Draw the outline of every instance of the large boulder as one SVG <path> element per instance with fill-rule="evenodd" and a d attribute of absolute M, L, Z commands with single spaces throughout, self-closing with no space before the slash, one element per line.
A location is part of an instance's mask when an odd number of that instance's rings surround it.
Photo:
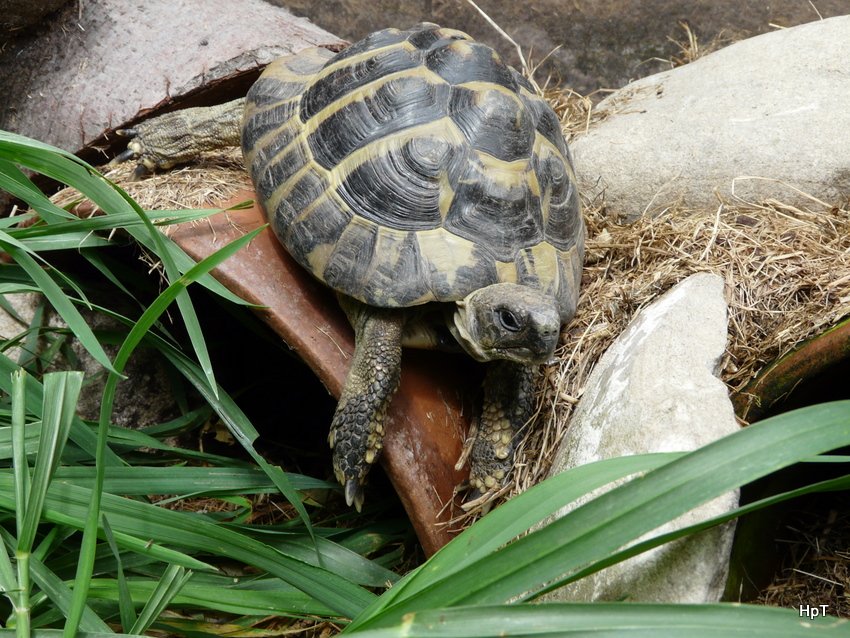
<path fill-rule="evenodd" d="M 597 363 L 557 453 L 552 474 L 601 459 L 653 452 L 690 451 L 739 429 L 725 385 L 716 376 L 727 341 L 727 310 L 722 277 L 702 272 L 689 277 L 645 309 L 634 320 Z M 734 527 L 728 524 L 651 550 L 559 589 L 551 595 L 551 599 L 570 601 L 616 600 L 690 603 L 718 601 L 724 589 Z M 646 538 L 696 523 L 736 508 L 739 497 L 736 491 L 715 499 L 648 534 Z M 559 517 L 585 502 L 590 496 L 559 511 Z"/>
<path fill-rule="evenodd" d="M 798 206 L 812 206 L 813 197 L 828 203 L 844 202 L 850 194 L 850 152 L 848 148 L 850 81 L 846 63 L 850 60 L 850 16 L 841 16 L 763 35 L 734 44 L 679 68 L 635 81 L 605 99 L 598 107 L 600 121 L 572 143 L 580 182 L 586 196 L 603 196 L 609 212 L 633 219 L 643 214 L 656 214 L 671 207 L 714 208 L 720 200 L 756 202 L 772 199 Z"/>
<path fill-rule="evenodd" d="M 40 30 L 0 48 L 0 128 L 38 139 L 76 153 L 93 146 L 104 147 L 111 143 L 111 132 L 160 109 L 207 104 L 242 97 L 264 66 L 273 59 L 316 45 L 337 49 L 344 44 L 340 39 L 282 9 L 274 7 L 260 0 L 173 2 L 169 0 L 89 0 L 84 3 L 72 3 L 54 15 Z M 91 151 L 83 157 L 91 161 L 103 160 Z"/>

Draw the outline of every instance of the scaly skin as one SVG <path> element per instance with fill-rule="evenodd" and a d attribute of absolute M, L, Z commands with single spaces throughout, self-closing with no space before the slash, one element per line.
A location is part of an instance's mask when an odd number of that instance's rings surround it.
<path fill-rule="evenodd" d="M 138 162 L 136 172 L 137 176 L 156 170 L 164 170 L 179 164 L 195 160 L 204 152 L 240 146 L 242 116 L 246 99 L 242 98 L 220 105 L 185 109 L 162 115 L 139 123 L 135 128 L 119 130 L 117 134 L 131 138 L 126 150 L 113 160 L 112 164 L 132 159 Z"/>
<path fill-rule="evenodd" d="M 474 491 L 472 498 L 503 485 L 513 466 L 515 445 L 518 432 L 531 416 L 534 408 L 533 383 L 534 366 L 506 361 L 497 361 L 490 364 L 484 382 L 484 400 L 477 433 L 471 454 L 470 484 Z"/>
<path fill-rule="evenodd" d="M 385 415 L 391 399 L 399 385 L 401 362 L 402 339 L 405 311 L 370 307 L 340 295 L 340 301 L 355 331 L 355 350 L 350 370 L 344 386 L 332 421 L 329 442 L 333 450 L 333 462 L 336 478 L 344 486 L 346 502 L 360 510 L 364 501 L 363 484 L 366 475 L 379 456 L 385 431 Z"/>

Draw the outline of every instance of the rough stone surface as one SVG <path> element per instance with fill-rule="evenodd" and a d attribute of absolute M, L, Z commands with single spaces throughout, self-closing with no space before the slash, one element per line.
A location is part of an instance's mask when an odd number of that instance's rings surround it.
<path fill-rule="evenodd" d="M 118 385 L 112 415 L 112 423 L 132 430 L 164 422 L 180 415 L 161 356 L 152 349 L 139 349 L 133 354 L 124 371 L 127 378 Z M 99 415 L 101 400 L 106 379 L 106 371 L 83 347 L 76 339 L 70 339 L 69 346 L 72 353 L 73 364 L 64 356 L 54 357 L 49 370 L 80 370 L 85 373 L 84 384 L 77 407 L 77 412 L 82 418 L 96 421 Z M 44 299 L 40 293 L 21 293 L 4 295 L 14 315 L 0 308 L 0 340 L 14 339 L 22 341 Z M 84 316 L 93 330 L 115 330 L 121 327 L 115 320 L 81 308 Z M 62 319 L 48 308 L 42 320 L 43 325 L 65 331 L 67 326 Z M 16 362 L 38 355 L 38 351 L 23 353 L 19 346 L 5 349 L 2 353 Z M 118 346 L 108 344 L 105 348 L 110 359 L 117 354 Z M 42 341 L 36 345 L 40 351 L 48 345 Z"/>
<path fill-rule="evenodd" d="M 304 20 L 259 0 L 196 0 L 192 2 L 174 2 L 170 0 L 88 0 L 66 6 L 42 29 L 0 48 L 0 128 L 35 138 L 76 153 L 91 144 L 107 144 L 101 136 L 134 121 L 153 110 L 179 103 L 187 107 L 212 100 L 208 93 L 213 85 L 245 79 L 242 96 L 264 65 L 274 59 L 311 46 L 340 47 L 342 41 Z M 240 95 L 214 96 L 225 102 Z"/>
<path fill-rule="evenodd" d="M 716 376 L 727 340 L 727 310 L 723 293 L 723 278 L 703 272 L 689 277 L 641 312 L 601 358 L 588 381 L 584 394 L 557 453 L 553 473 L 601 459 L 645 453 L 692 450 L 739 429 L 725 385 Z M 729 524 L 655 549 L 613 566 L 552 593 L 552 599 L 585 601 L 615 600 L 670 602 L 706 602 L 719 600 L 724 588 L 734 527 Z M 734 508 L 739 500 L 737 491 L 716 499 L 648 534 L 647 538 L 697 522 Z M 581 501 L 559 512 L 559 517 L 578 506 Z"/>
<path fill-rule="evenodd" d="M 606 117 L 571 144 L 584 194 L 593 197 L 603 194 L 609 212 L 633 219 L 645 213 L 656 214 L 670 207 L 711 208 L 718 206 L 718 194 L 723 200 L 758 202 L 773 198 L 793 205 L 810 206 L 814 203 L 803 192 L 831 204 L 846 201 L 850 194 L 850 151 L 848 145 L 850 86 L 850 16 L 841 16 L 755 37 L 732 45 L 679 68 L 635 81 L 604 100 L 597 109 Z"/>
<path fill-rule="evenodd" d="M 23 333 L 27 330 L 34 317 L 38 307 L 43 301 L 41 293 L 29 293 L 3 294 L 4 299 L 12 312 L 0 308 L 0 339 L 5 341 L 16 340 L 16 345 L 3 350 L 4 355 L 15 361 L 20 362 L 23 351 L 20 345 L 24 339 Z"/>

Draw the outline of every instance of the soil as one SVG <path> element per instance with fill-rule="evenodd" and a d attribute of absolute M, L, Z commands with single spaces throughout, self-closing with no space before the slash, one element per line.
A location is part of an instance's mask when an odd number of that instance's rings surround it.
<path fill-rule="evenodd" d="M 535 0 L 520 3 L 503 0 L 479 0 L 478 5 L 519 44 L 532 66 L 546 58 L 535 77 L 541 85 L 549 76 L 554 84 L 567 86 L 584 95 L 602 89 L 616 89 L 635 79 L 687 62 L 697 53 L 765 32 L 847 13 L 847 0 L 775 0 L 768 3 L 761 0 L 696 0 L 685 3 L 672 0 Z M 514 49 L 466 0 L 296 0 L 266 0 L 307 18 L 334 34 L 354 42 L 373 31 L 391 26 L 405 28 L 421 21 L 430 21 L 462 30 L 494 47 L 514 65 L 519 62 Z"/>

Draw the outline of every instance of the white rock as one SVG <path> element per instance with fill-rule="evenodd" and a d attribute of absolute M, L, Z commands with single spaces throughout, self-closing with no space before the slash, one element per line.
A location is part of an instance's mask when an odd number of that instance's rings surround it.
<path fill-rule="evenodd" d="M 581 189 L 592 198 L 603 193 L 609 211 L 633 219 L 645 213 L 656 214 L 673 205 L 695 208 L 717 208 L 719 194 L 724 200 L 758 202 L 771 198 L 795 205 L 814 205 L 803 192 L 833 205 L 850 197 L 850 72 L 850 15 L 814 22 L 741 41 L 678 68 L 638 80 L 610 95 L 597 108 L 608 116 L 571 144 Z"/>
<path fill-rule="evenodd" d="M 15 317 L 4 309 L 0 309 L 0 338 L 7 340 L 21 336 L 28 329 L 38 307 L 43 301 L 42 294 L 29 292 L 27 293 L 14 293 L 4 295 L 6 301 L 15 314 Z M 18 346 L 4 350 L 4 355 L 17 362 L 21 359 L 22 351 Z"/>
<path fill-rule="evenodd" d="M 640 313 L 597 363 L 556 457 L 553 473 L 601 459 L 645 453 L 692 450 L 739 429 L 725 385 L 716 376 L 727 339 L 727 309 L 723 294 L 723 278 L 703 272 L 688 277 Z M 655 549 L 608 568 L 554 592 L 549 599 L 581 601 L 618 600 L 668 602 L 701 602 L 718 601 L 724 589 L 734 526 L 726 525 Z M 738 505 L 737 491 L 718 498 L 643 537 L 648 538 L 726 512 Z M 559 517 L 581 504 L 583 500 L 559 512 Z"/>

